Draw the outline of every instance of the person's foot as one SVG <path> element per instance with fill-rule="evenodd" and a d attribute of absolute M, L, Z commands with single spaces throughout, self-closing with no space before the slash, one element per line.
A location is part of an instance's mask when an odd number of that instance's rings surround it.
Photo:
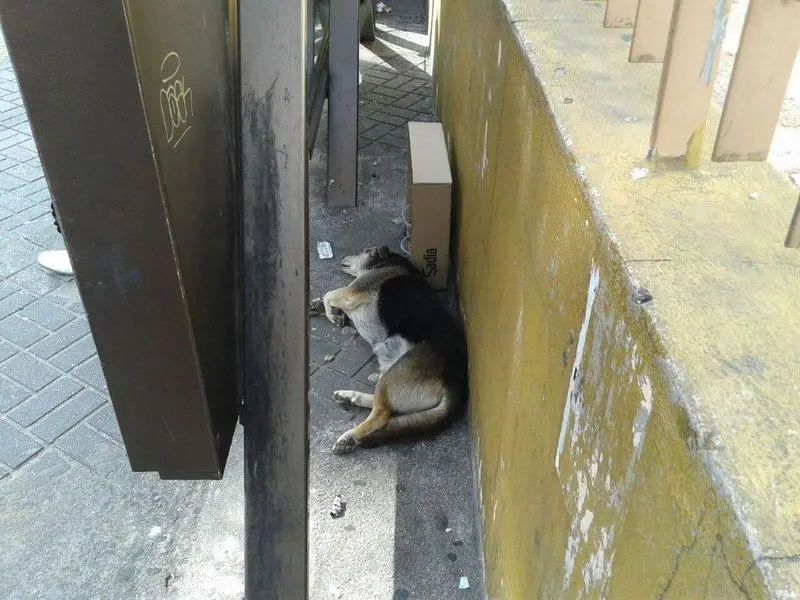
<path fill-rule="evenodd" d="M 58 250 L 56 251 L 46 251 L 39 253 L 37 260 L 38 264 L 44 268 L 59 275 L 72 275 L 74 274 L 70 259 L 66 250 Z"/>

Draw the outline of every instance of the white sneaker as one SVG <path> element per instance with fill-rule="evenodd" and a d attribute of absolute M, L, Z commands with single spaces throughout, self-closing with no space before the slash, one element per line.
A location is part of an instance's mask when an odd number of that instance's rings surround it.
<path fill-rule="evenodd" d="M 41 252 L 38 256 L 37 261 L 39 265 L 48 270 L 61 275 L 72 275 L 74 274 L 70 259 L 66 250 L 59 250 L 55 251 L 47 251 Z"/>

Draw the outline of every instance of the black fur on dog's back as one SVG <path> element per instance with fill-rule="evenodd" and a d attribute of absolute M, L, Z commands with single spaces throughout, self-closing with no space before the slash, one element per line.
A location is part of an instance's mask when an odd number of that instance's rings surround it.
<path fill-rule="evenodd" d="M 384 282 L 381 287 L 378 296 L 378 314 L 387 329 L 388 336 L 399 335 L 415 344 L 425 341 L 430 343 L 434 352 L 444 360 L 447 383 L 460 383 L 462 379 L 466 381 L 467 352 L 465 335 L 463 330 L 455 319 L 442 304 L 433 290 L 416 270 L 413 274 L 395 277 Z"/>
<path fill-rule="evenodd" d="M 437 296 L 417 270 L 410 273 L 392 278 L 382 283 L 378 295 L 378 315 L 386 328 L 388 336 L 401 336 L 416 346 L 408 354 L 425 353 L 432 357 L 431 363 L 437 364 L 445 390 L 440 406 L 420 413 L 394 416 L 387 426 L 369 435 L 361 442 L 365 445 L 374 445 L 400 439 L 405 440 L 426 437 L 441 432 L 463 413 L 468 394 L 468 362 L 466 341 L 464 332 L 455 319 L 438 300 Z"/>

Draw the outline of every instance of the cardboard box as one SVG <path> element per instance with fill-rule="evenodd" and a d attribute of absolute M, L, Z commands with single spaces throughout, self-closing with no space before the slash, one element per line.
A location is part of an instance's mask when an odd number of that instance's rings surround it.
<path fill-rule="evenodd" d="M 449 269 L 452 178 L 443 129 L 441 123 L 419 122 L 408 122 L 409 138 L 407 193 L 411 226 L 410 239 L 410 255 L 412 263 L 421 270 L 432 287 L 438 290 L 446 289 Z"/>

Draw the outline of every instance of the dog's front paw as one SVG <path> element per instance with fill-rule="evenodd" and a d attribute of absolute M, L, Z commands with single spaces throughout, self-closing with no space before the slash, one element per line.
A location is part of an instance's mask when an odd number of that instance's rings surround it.
<path fill-rule="evenodd" d="M 323 299 L 320 297 L 312 300 L 311 299 L 309 313 L 312 316 L 317 316 L 321 315 L 325 313 L 325 309 Z"/>
<path fill-rule="evenodd" d="M 358 444 L 357 440 L 353 437 L 352 433 L 348 431 L 338 439 L 333 448 L 333 453 L 339 455 L 347 454 L 355 450 Z"/>
<path fill-rule="evenodd" d="M 341 390 L 339 391 L 333 391 L 333 400 L 341 406 L 346 406 L 351 404 L 351 397 L 350 392 Z"/>
<path fill-rule="evenodd" d="M 329 319 L 334 325 L 340 328 L 344 328 L 348 323 L 348 319 L 345 313 L 338 309 L 333 309 L 330 314 Z"/>

